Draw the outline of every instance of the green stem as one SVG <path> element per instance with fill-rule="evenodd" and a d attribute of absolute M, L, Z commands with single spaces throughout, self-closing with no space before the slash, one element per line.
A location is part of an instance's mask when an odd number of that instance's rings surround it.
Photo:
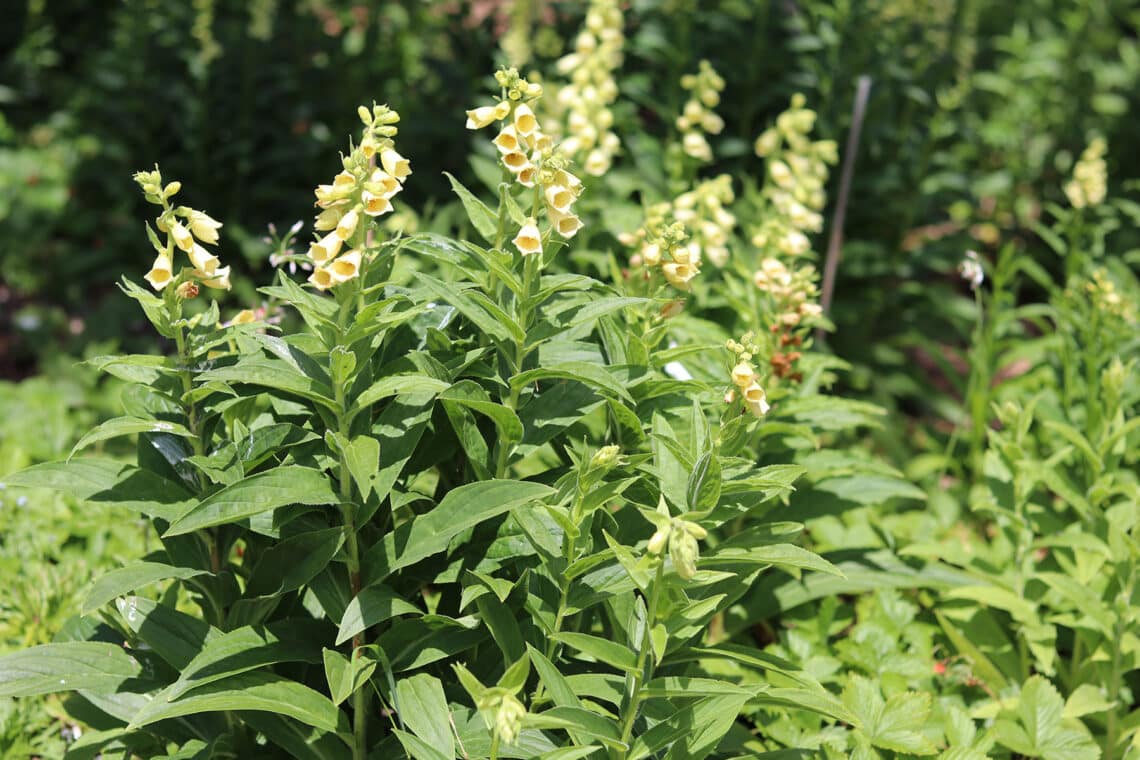
<path fill-rule="evenodd" d="M 536 279 L 541 272 L 541 254 L 524 255 L 523 290 L 518 302 L 518 322 L 522 328 L 523 338 L 515 342 L 508 381 L 521 371 L 528 353 L 525 343 L 527 334 L 531 325 L 532 311 L 530 301 Z M 495 478 L 500 479 L 506 477 L 509 466 L 510 443 L 500 439 L 498 444 Z M 512 411 L 517 410 L 522 388 L 512 385 L 505 403 Z"/>
<path fill-rule="evenodd" d="M 498 756 L 500 737 L 497 731 L 493 733 L 492 738 L 489 756 L 490 760 L 497 760 Z"/>
<path fill-rule="evenodd" d="M 644 631 L 636 666 L 632 676 L 632 682 L 627 697 L 627 703 L 623 711 L 621 742 L 628 746 L 632 734 L 633 726 L 643 698 L 641 690 L 645 680 L 646 658 L 652 647 L 651 632 L 655 623 L 657 610 L 664 573 L 664 560 L 659 558 L 655 578 L 651 588 Z M 622 749 L 619 756 L 623 760 L 628 755 L 628 749 Z"/>

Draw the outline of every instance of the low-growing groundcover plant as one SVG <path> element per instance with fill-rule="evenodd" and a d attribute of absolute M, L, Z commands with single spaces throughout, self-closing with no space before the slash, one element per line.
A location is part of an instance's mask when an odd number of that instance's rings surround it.
<path fill-rule="evenodd" d="M 34 466 L 7 479 L 9 485 L 53 488 L 148 518 L 162 547 L 100 578 L 55 642 L 0 657 L 0 695 L 20 696 L 70 691 L 69 707 L 93 728 L 69 748 L 69 756 L 377 758 L 586 757 L 730 757 L 767 750 L 766 716 L 807 711 L 826 721 L 866 727 L 860 746 L 928 753 L 936 746 L 919 733 L 930 704 L 861 702 L 860 691 L 840 701 L 812 675 L 727 633 L 724 620 L 735 603 L 773 569 L 841 574 L 832 564 L 796 544 L 802 524 L 766 519 L 803 472 L 791 446 L 818 443 L 808 420 L 846 403 L 817 393 L 832 364 L 773 351 L 803 346 L 814 319 L 810 268 L 793 273 L 770 257 L 753 283 L 731 279 L 760 265 L 743 257 L 719 273 L 731 301 L 691 291 L 702 267 L 702 249 L 685 227 L 692 214 L 646 222 L 638 276 L 610 284 L 569 270 L 559 262 L 583 227 L 574 206 L 585 185 L 537 117 L 543 86 L 503 69 L 497 102 L 468 112 L 470 129 L 495 125 L 502 172 L 496 204 L 488 205 L 456 181 L 452 183 L 482 244 L 432 233 L 387 236 L 379 224 L 412 171 L 396 148 L 398 114 L 382 105 L 359 109 L 364 128 L 330 183 L 317 187 L 316 240 L 290 263 L 308 268 L 307 287 L 282 270 L 264 293 L 272 318 L 247 310 L 224 322 L 202 292 L 229 288 L 229 270 L 212 250 L 222 225 L 202 211 L 173 204 L 182 187 L 153 169 L 135 177 L 158 216 L 146 230 L 155 255 L 142 286 L 125 277 L 121 286 L 175 353 L 98 357 L 92 363 L 136 388 L 124 395 L 125 413 L 84 434 L 66 461 Z M 136 456 L 129 462 L 80 455 L 94 443 L 137 434 Z M 707 298 L 713 308 L 751 309 L 729 331 L 695 314 Z M 772 190 L 766 201 L 808 213 L 790 194 Z M 798 117 L 781 132 L 800 143 L 811 122 Z M 907 722 L 894 734 L 865 722 L 899 719 Z M 833 430 L 864 421 L 855 405 Z"/>

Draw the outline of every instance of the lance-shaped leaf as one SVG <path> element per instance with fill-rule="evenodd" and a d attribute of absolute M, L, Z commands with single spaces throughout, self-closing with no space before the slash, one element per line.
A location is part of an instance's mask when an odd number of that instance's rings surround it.
<path fill-rule="evenodd" d="M 336 403 L 331 397 L 333 392 L 326 383 L 303 374 L 282 360 L 262 359 L 244 359 L 236 364 L 226 367 L 220 367 L 200 374 L 198 380 L 204 383 L 214 381 L 232 384 L 247 384 L 298 396 L 320 404 L 332 410 L 336 411 Z"/>
<path fill-rule="evenodd" d="M 157 582 L 174 578 L 183 579 L 207 573 L 206 571 L 154 562 L 138 562 L 112 571 L 104 575 L 97 580 L 88 594 L 81 608 L 81 613 L 86 615 L 118 597 Z"/>
<path fill-rule="evenodd" d="M 165 690 L 159 693 L 132 719 L 130 728 L 140 728 L 166 719 L 206 712 L 237 710 L 265 711 L 288 716 L 313 727 L 330 732 L 347 727 L 347 720 L 332 701 L 318 692 L 302 684 L 274 674 L 263 672 L 247 672 L 194 689 L 178 699 L 170 700 Z"/>
<path fill-rule="evenodd" d="M 374 584 L 365 588 L 349 602 L 341 621 L 336 641 L 337 646 L 341 644 L 367 628 L 396 616 L 410 614 L 422 614 L 420 610 L 405 600 L 385 584 Z"/>
<path fill-rule="evenodd" d="M 69 455 L 69 459 L 82 449 L 94 443 L 113 438 L 141 433 L 165 433 L 189 438 L 194 436 L 191 432 L 183 426 L 179 424 L 158 420 L 151 420 L 132 417 L 117 417 L 100 424 L 83 436 L 75 445 Z"/>
<path fill-rule="evenodd" d="M 202 528 L 231 523 L 280 507 L 293 504 L 316 505 L 337 504 L 340 500 L 326 476 L 318 470 L 298 467 L 290 467 L 271 470 L 248 477 L 209 496 L 172 524 L 164 535 L 168 537 L 189 533 Z"/>
<path fill-rule="evenodd" d="M 0 656 L 0 697 L 21 697 L 82 689 L 110 695 L 143 673 L 141 665 L 120 646 L 111 643 L 82 641 L 42 645 Z"/>

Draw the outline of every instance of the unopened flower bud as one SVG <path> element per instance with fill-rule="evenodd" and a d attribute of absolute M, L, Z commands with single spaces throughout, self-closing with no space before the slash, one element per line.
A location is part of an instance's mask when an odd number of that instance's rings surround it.
<path fill-rule="evenodd" d="M 651 537 L 647 545 L 647 552 L 652 555 L 657 556 L 663 552 L 669 539 L 670 533 L 670 528 L 660 528 Z"/>
<path fill-rule="evenodd" d="M 176 288 L 176 293 L 178 297 L 184 300 L 189 300 L 198 296 L 200 291 L 197 283 L 192 281 L 185 281 Z"/>

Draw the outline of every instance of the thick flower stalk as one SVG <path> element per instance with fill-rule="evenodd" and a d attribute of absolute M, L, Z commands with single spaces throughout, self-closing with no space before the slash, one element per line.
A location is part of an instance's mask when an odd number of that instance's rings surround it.
<path fill-rule="evenodd" d="M 204 247 L 218 243 L 218 231 L 223 225 L 203 212 L 184 206 L 174 207 L 170 201 L 181 189 L 181 182 L 175 181 L 164 183 L 158 166 L 152 171 L 136 172 L 134 179 L 141 188 L 147 201 L 161 207 L 162 211 L 155 221 L 155 228 L 147 224 L 147 233 L 157 255 L 145 278 L 154 289 L 161 291 L 174 282 L 179 281 L 179 295 L 184 298 L 197 296 L 198 285 L 225 290 L 230 289 L 230 267 L 221 267 L 218 257 Z M 175 275 L 175 253 L 180 250 L 185 253 L 191 265 L 190 269 Z M 166 236 L 161 240 L 155 229 Z"/>
<path fill-rule="evenodd" d="M 363 261 L 369 220 L 392 212 L 392 198 L 403 190 L 403 184 L 411 172 L 409 161 L 396 151 L 393 139 L 397 133 L 398 113 L 384 105 L 373 105 L 372 109 L 360 106 L 358 113 L 364 126 L 361 140 L 342 161 L 343 170 L 335 176 L 332 183 L 318 186 L 315 191 L 317 207 L 321 209 L 313 228 L 322 235 L 310 245 L 309 255 L 314 269 L 308 281 L 320 290 L 326 290 L 359 277 Z"/>
<path fill-rule="evenodd" d="M 783 343 L 799 342 L 791 331 L 799 326 L 808 326 L 822 314 L 818 304 L 817 273 L 815 267 L 798 261 L 811 256 L 812 248 L 808 235 L 820 232 L 823 225 L 822 211 L 826 203 L 825 185 L 829 174 L 829 165 L 837 161 L 836 142 L 829 140 L 813 141 L 810 136 L 816 117 L 815 112 L 805 107 L 805 98 L 798 94 L 792 97 L 790 108 L 778 117 L 774 126 L 764 131 L 756 140 L 755 152 L 766 160 L 766 176 L 760 195 L 762 223 L 753 231 L 751 243 L 761 251 L 761 265 L 752 277 L 756 287 L 770 297 L 774 319 L 772 331 L 786 333 L 780 337 Z"/>
<path fill-rule="evenodd" d="M 564 239 L 571 239 L 583 225 L 573 207 L 582 191 L 582 181 L 568 170 L 570 161 L 551 135 L 544 132 L 534 109 L 543 92 L 542 84 L 525 81 L 515 69 L 502 69 L 494 75 L 501 89 L 499 101 L 493 105 L 479 107 L 467 111 L 467 129 L 480 129 L 499 122 L 499 132 L 492 141 L 499 153 L 502 165 L 518 184 L 533 191 L 531 213 L 512 242 L 522 255 L 541 254 L 543 236 L 539 227 L 540 212 L 544 212 L 550 229 Z"/>
<path fill-rule="evenodd" d="M 747 333 L 742 336 L 740 341 L 728 340 L 725 347 L 735 355 L 735 363 L 729 374 L 735 389 L 730 389 L 725 396 L 725 402 L 732 405 L 739 396 L 744 406 L 754 417 L 763 417 L 771 409 L 753 362 L 754 357 L 762 350 L 754 340 L 754 334 Z"/>
<path fill-rule="evenodd" d="M 610 168 L 614 157 L 620 148 L 620 139 L 612 130 L 614 117 L 610 107 L 616 99 L 619 91 L 613 74 L 622 66 L 624 38 L 622 13 L 617 0 L 592 0 L 582 29 L 574 40 L 574 50 L 557 61 L 556 67 L 560 74 L 569 76 L 569 82 L 558 89 L 555 96 L 547 101 L 552 117 L 552 133 L 562 137 L 561 148 L 567 157 L 581 162 L 584 172 L 592 176 L 601 176 Z"/>
<path fill-rule="evenodd" d="M 1073 208 L 1095 207 L 1104 201 L 1107 191 L 1107 166 L 1104 157 L 1107 150 L 1106 140 L 1098 137 L 1091 141 L 1075 165 L 1072 179 L 1064 185 L 1064 191 Z"/>
<path fill-rule="evenodd" d="M 723 119 L 713 110 L 720 102 L 720 93 L 725 89 L 725 82 L 707 60 L 701 60 L 697 74 L 686 74 L 681 79 L 681 87 L 690 93 L 690 97 L 685 104 L 681 115 L 676 119 L 676 125 L 682 136 L 682 148 L 685 154 L 703 162 L 710 162 L 714 156 L 705 134 L 717 135 L 724 129 Z"/>
<path fill-rule="evenodd" d="M 700 262 L 706 258 L 717 267 L 722 267 L 726 264 L 729 254 L 728 244 L 737 222 L 736 218 L 727 208 L 735 199 L 730 175 L 725 174 L 700 183 L 691 191 L 681 194 L 672 203 L 674 218 L 684 223 L 692 233 L 688 246 L 694 260 Z"/>

